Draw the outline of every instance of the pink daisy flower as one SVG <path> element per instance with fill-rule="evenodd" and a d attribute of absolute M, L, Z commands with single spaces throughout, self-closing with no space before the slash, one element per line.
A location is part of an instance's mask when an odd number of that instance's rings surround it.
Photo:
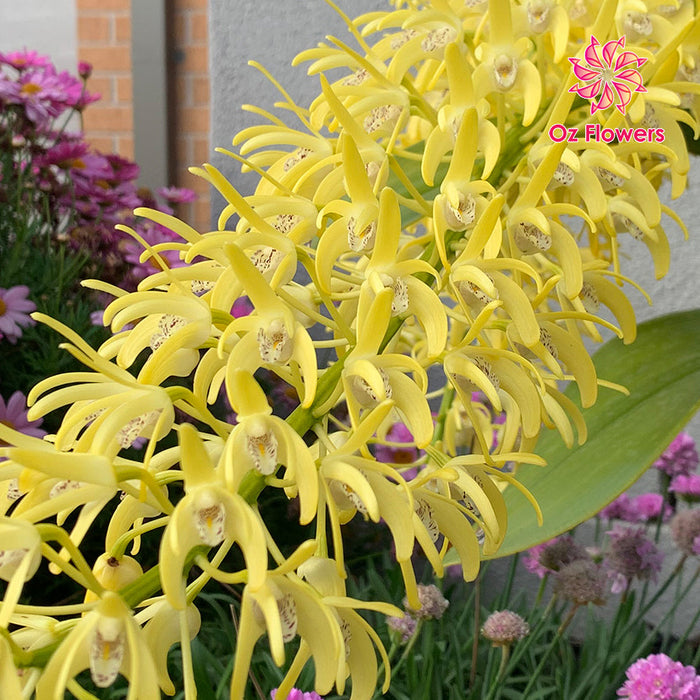
<path fill-rule="evenodd" d="M 30 289 L 23 284 L 6 289 L 0 288 L 0 333 L 13 344 L 22 336 L 22 327 L 30 326 L 35 324 L 28 314 L 36 310 L 36 304 L 27 298 Z"/>
<path fill-rule="evenodd" d="M 47 434 L 40 427 L 44 419 L 38 419 L 31 422 L 28 418 L 27 413 L 26 398 L 22 392 L 17 391 L 12 394 L 7 402 L 0 395 L 0 423 L 26 435 L 40 438 Z M 0 438 L 0 445 L 6 444 Z"/>
<path fill-rule="evenodd" d="M 0 64 L 4 64 L 9 65 L 19 71 L 32 68 L 44 68 L 52 65 L 49 56 L 39 54 L 36 50 L 26 50 L 3 53 L 0 53 Z"/>
<path fill-rule="evenodd" d="M 192 190 L 187 188 L 169 187 L 161 188 L 157 190 L 158 195 L 171 204 L 185 203 L 194 202 L 197 198 L 197 194 Z"/>

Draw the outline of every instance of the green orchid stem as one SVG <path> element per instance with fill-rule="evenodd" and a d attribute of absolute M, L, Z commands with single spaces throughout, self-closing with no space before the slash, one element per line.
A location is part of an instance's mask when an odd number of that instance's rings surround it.
<path fill-rule="evenodd" d="M 174 507 L 162 491 L 159 483 L 151 472 L 141 467 L 134 467 L 120 466 L 115 468 L 119 482 L 133 480 L 143 482 L 148 488 L 158 503 L 164 513 L 168 515 L 172 514 Z"/>
<path fill-rule="evenodd" d="M 433 445 L 442 440 L 444 433 L 445 422 L 453 401 L 455 395 L 455 391 L 452 385 L 448 382 L 445 387 L 438 414 L 434 431 L 433 440 Z"/>
<path fill-rule="evenodd" d="M 124 556 L 128 544 L 136 538 L 143 534 L 167 525 L 170 516 L 165 516 L 143 524 L 137 528 L 132 528 L 120 537 L 117 540 L 111 548 L 110 555 L 119 560 Z"/>
<path fill-rule="evenodd" d="M 61 568 L 72 578 L 78 579 L 65 567 L 69 567 L 80 574 L 79 583 L 92 590 L 99 595 L 104 591 L 102 585 L 98 582 L 79 549 L 72 541 L 64 529 L 56 525 L 48 523 L 42 523 L 35 526 L 37 531 L 44 543 L 55 541 L 65 549 L 75 563 L 77 570 L 61 559 L 57 553 L 47 545 L 42 548 L 44 555 Z M 53 556 L 50 552 L 54 552 L 55 558 Z"/>

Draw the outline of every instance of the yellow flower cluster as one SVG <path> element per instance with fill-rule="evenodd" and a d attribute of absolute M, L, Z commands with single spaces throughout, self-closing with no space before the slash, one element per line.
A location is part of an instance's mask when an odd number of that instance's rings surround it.
<path fill-rule="evenodd" d="M 353 700 L 372 697 L 377 681 L 378 655 L 389 665 L 378 637 L 357 609 L 401 614 L 389 604 L 347 597 L 342 527 L 356 515 L 387 524 L 412 608 L 420 608 L 411 556 L 417 544 L 440 577 L 447 550 L 455 549 L 467 581 L 476 576 L 481 556 L 495 554 L 507 528 L 503 488 L 520 488 L 512 465 L 543 463 L 533 451 L 542 427 L 557 429 L 568 444 L 587 439 L 583 416 L 559 388 L 561 379 L 576 382 L 584 408 L 595 402 L 599 383 L 583 337 L 599 341 L 602 326 L 631 343 L 635 336 L 635 316 L 626 296 L 618 240 L 626 234 L 650 251 L 659 277 L 669 268 L 669 249 L 661 215 L 682 223 L 656 194 L 662 180 L 669 177 L 674 198 L 684 190 L 689 161 L 680 122 L 697 131 L 700 106 L 700 27 L 691 0 L 396 0 L 394 9 L 345 20 L 355 46 L 333 38 L 297 57 L 320 82 L 320 94 L 307 109 L 296 105 L 280 85 L 281 107 L 296 127 L 259 108 L 248 107 L 270 123 L 239 132 L 230 155 L 259 177 L 254 194 L 244 198 L 211 164 L 196 169 L 227 201 L 215 231 L 201 233 L 164 212 L 137 210 L 183 239 L 144 250 L 160 269 L 131 293 L 94 281 L 90 285 L 115 297 L 103 316 L 114 335 L 97 351 L 55 320 L 37 317 L 66 337 L 64 346 L 86 369 L 46 379 L 30 393 L 31 419 L 64 408 L 60 429 L 43 441 L 1 427 L 0 577 L 8 582 L 0 609 L 0 694 L 4 698 L 92 697 L 75 678 L 87 668 L 96 687 L 110 686 L 120 673 L 129 680 L 128 699 L 147 700 L 176 692 L 165 665 L 169 647 L 181 644 L 186 698 L 195 697 L 190 641 L 200 629 L 197 596 L 210 579 L 240 587 L 243 595 L 230 697 L 242 699 L 256 640 L 266 634 L 274 662 L 285 664 L 285 644 L 298 636 L 301 642 L 277 695 L 283 699 L 309 658 L 314 660 L 317 693 L 343 692 L 349 677 Z M 576 82 L 568 58 L 581 56 L 593 36 L 601 43 L 625 34 L 626 48 L 645 60 L 640 72 L 647 90 L 632 94 L 628 110 L 598 110 L 569 90 Z M 315 523 L 315 536 L 284 558 L 256 506 L 264 488 L 297 500 L 300 523 Z M 86 591 L 83 604 L 22 605 L 22 590 L 43 561 Z M 373 449 L 396 420 L 403 421 L 426 456 L 417 475 L 375 458 Z M 551 141 L 550 127 L 559 123 L 582 134 L 587 125 L 664 129 L 664 142 Z M 297 395 L 300 405 L 286 421 L 274 415 L 254 373 L 269 369 Z M 144 572 L 137 558 L 145 534 L 160 537 L 159 564 Z M 216 418 L 209 409 L 222 390 L 238 416 L 234 423 Z M 85 537 L 104 544 L 104 554 L 91 566 L 79 549 Z M 234 319 L 231 307 L 245 295 L 253 305 L 252 314 Z M 169 269 L 160 253 L 176 248 L 185 265 Z M 96 532 L 95 520 L 104 509 L 111 515 L 106 533 Z M 140 459 L 125 451 L 139 438 L 148 441 Z M 245 568 L 230 570 L 234 548 Z M 428 371 L 442 387 L 428 393 Z M 428 398 L 442 398 L 436 418 Z M 331 411 L 344 401 L 347 420 Z"/>

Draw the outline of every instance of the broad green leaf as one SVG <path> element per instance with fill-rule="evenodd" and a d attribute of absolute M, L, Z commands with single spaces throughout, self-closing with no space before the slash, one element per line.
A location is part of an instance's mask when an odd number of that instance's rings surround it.
<path fill-rule="evenodd" d="M 544 524 L 538 527 L 533 509 L 519 492 L 509 486 L 505 494 L 509 520 L 506 538 L 498 553 L 499 557 L 522 551 L 565 532 L 591 517 L 630 486 L 654 461 L 700 406 L 700 310 L 667 315 L 639 325 L 637 341 L 626 347 L 617 338 L 605 344 L 593 357 L 599 378 L 624 385 L 630 390 L 629 396 L 601 387 L 597 403 L 583 413 L 588 426 L 588 442 L 568 450 L 556 431 L 548 431 L 540 438 L 535 452 L 547 460 L 547 467 L 522 466 L 518 472 L 518 479 L 533 493 L 543 512 Z M 570 386 L 565 393 L 580 406 L 575 387 Z"/>

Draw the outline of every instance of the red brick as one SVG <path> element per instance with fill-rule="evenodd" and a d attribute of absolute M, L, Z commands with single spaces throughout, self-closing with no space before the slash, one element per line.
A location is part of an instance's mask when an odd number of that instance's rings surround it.
<path fill-rule="evenodd" d="M 124 16 L 118 16 L 114 18 L 114 23 L 115 33 L 114 37 L 117 43 L 131 43 L 131 18 L 128 14 Z"/>
<path fill-rule="evenodd" d="M 191 90 L 189 90 L 189 81 L 185 76 L 178 72 L 176 75 L 174 83 L 174 102 L 175 106 L 178 111 L 184 107 L 194 106 L 191 100 Z"/>
<path fill-rule="evenodd" d="M 134 140 L 130 137 L 120 136 L 118 139 L 118 146 L 117 153 L 122 156 L 129 159 L 133 160 L 134 156 Z"/>
<path fill-rule="evenodd" d="M 208 106 L 210 101 L 210 85 L 208 77 L 194 77 L 192 80 L 192 98 L 194 106 L 200 106 L 204 105 Z"/>
<path fill-rule="evenodd" d="M 207 11 L 208 1 L 206 0 L 175 0 L 176 11 L 196 9 L 203 10 Z"/>
<path fill-rule="evenodd" d="M 192 12 L 189 17 L 189 25 L 190 29 L 189 38 L 192 43 L 207 43 L 209 34 L 208 29 L 208 17 L 206 12 Z"/>
<path fill-rule="evenodd" d="M 79 47 L 79 59 L 92 63 L 95 70 L 129 71 L 131 68 L 131 63 L 130 46 L 125 46 L 111 47 Z"/>
<path fill-rule="evenodd" d="M 131 104 L 133 101 L 133 82 L 131 76 L 120 76 L 116 78 L 116 98 L 118 103 L 127 103 Z"/>
<path fill-rule="evenodd" d="M 203 231 L 207 231 L 211 226 L 211 205 L 208 195 L 206 198 L 202 197 L 191 205 L 195 209 L 192 219 L 197 229 Z"/>
<path fill-rule="evenodd" d="M 206 46 L 200 47 L 180 47 L 182 58 L 176 65 L 178 71 L 191 72 L 208 72 L 209 67 L 208 62 L 208 54 Z"/>
<path fill-rule="evenodd" d="M 209 145 L 209 140 L 207 139 L 195 138 L 197 139 L 193 139 L 192 148 L 192 152 L 194 163 L 199 165 L 209 160 L 211 156 Z"/>
<path fill-rule="evenodd" d="M 93 148 L 103 153 L 113 153 L 116 149 L 116 138 L 109 136 L 90 136 L 88 133 L 86 140 Z"/>
<path fill-rule="evenodd" d="M 114 99 L 113 80 L 108 76 L 92 76 L 88 81 L 87 88 L 90 93 L 97 93 L 101 95 L 100 105 L 110 105 L 114 103 Z"/>
<path fill-rule="evenodd" d="M 187 173 L 187 179 L 183 178 L 183 186 L 188 187 L 194 191 L 200 197 L 205 195 L 209 192 L 210 184 L 204 179 L 192 174 L 187 171 L 183 171 Z"/>
<path fill-rule="evenodd" d="M 209 127 L 209 119 L 210 117 L 208 108 L 184 108 L 180 111 L 179 118 L 179 129 L 180 133 L 189 133 L 193 132 L 204 133 L 208 133 Z"/>
<path fill-rule="evenodd" d="M 76 0 L 76 6 L 78 11 L 85 10 L 96 10 L 100 11 L 111 10 L 130 10 L 131 0 Z"/>
<path fill-rule="evenodd" d="M 191 145 L 188 139 L 177 138 L 175 144 L 175 160 L 176 164 L 183 164 L 185 168 L 193 164 Z"/>
<path fill-rule="evenodd" d="M 187 29 L 187 18 L 185 14 L 181 13 L 175 13 L 173 19 L 173 26 L 172 28 L 174 41 L 180 45 L 188 43 L 189 39 Z"/>
<path fill-rule="evenodd" d="M 102 43 L 106 42 L 110 39 L 111 25 L 110 17 L 98 15 L 86 15 L 78 17 L 77 29 L 79 41 L 82 45 L 93 43 Z"/>
<path fill-rule="evenodd" d="M 127 107 L 103 107 L 97 104 L 86 110 L 84 118 L 84 126 L 86 131 L 131 131 L 133 127 L 133 116 L 132 109 Z"/>

